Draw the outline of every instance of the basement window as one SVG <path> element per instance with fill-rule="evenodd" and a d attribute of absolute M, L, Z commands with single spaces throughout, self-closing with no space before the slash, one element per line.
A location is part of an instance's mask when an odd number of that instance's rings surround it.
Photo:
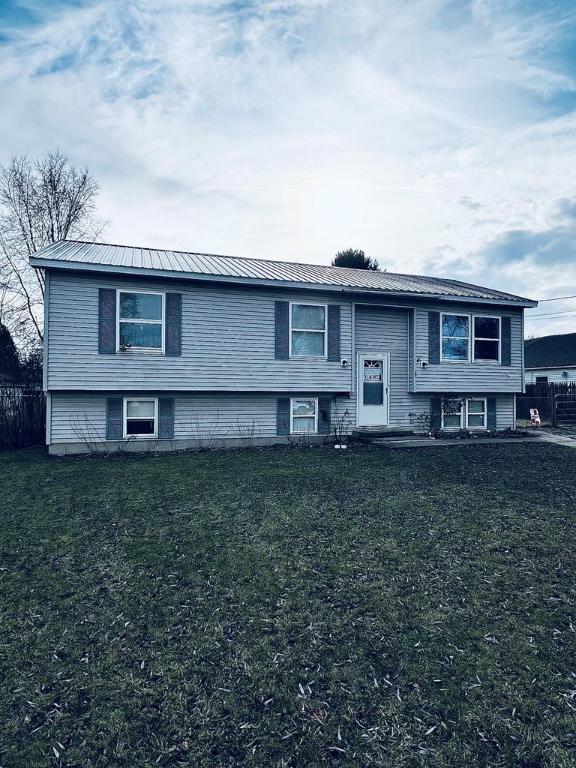
<path fill-rule="evenodd" d="M 153 438 L 157 437 L 158 411 L 157 405 L 158 401 L 154 398 L 148 398 L 144 399 L 124 399 L 124 438 Z"/>
<path fill-rule="evenodd" d="M 291 434 L 312 434 L 317 433 L 318 423 L 318 402 L 317 398 L 291 398 L 290 403 L 290 411 L 291 417 L 290 430 Z"/>
<path fill-rule="evenodd" d="M 451 408 L 449 413 L 442 413 L 442 430 L 460 430 L 465 429 L 472 430 L 487 429 L 487 402 L 486 398 L 465 398 L 456 403 L 456 408 Z"/>

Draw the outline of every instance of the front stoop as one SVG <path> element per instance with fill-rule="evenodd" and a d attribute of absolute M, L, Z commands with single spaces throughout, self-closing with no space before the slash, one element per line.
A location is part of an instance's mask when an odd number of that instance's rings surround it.
<path fill-rule="evenodd" d="M 393 438 L 402 439 L 422 439 L 422 435 L 416 435 L 413 430 L 406 428 L 376 427 L 357 427 L 352 431 L 351 436 L 353 440 L 364 442 L 372 442 L 378 439 L 389 439 Z"/>

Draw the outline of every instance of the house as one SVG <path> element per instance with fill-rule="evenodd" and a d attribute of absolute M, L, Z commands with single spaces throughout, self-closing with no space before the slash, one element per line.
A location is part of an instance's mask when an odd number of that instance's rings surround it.
<path fill-rule="evenodd" d="M 85 451 L 89 445 L 159 450 L 207 445 L 264 444 L 300 439 L 325 440 L 333 424 L 347 412 L 354 427 L 415 427 L 429 413 L 446 429 L 505 429 L 515 425 L 515 393 L 523 392 L 523 310 L 537 303 L 508 293 L 447 279 L 63 240 L 31 256 L 31 263 L 46 273 L 44 384 L 47 395 L 47 440 L 51 454 Z M 443 395 L 459 399 L 457 412 L 441 413 Z"/>
<path fill-rule="evenodd" d="M 544 383 L 542 384 L 576 381 L 576 333 L 552 335 L 526 340 L 524 344 L 525 368 L 525 381 L 529 384 Z"/>

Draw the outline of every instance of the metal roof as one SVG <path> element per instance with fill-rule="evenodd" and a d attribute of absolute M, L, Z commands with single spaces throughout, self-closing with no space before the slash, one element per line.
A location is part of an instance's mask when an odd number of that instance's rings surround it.
<path fill-rule="evenodd" d="M 327 266 L 148 248 L 68 240 L 64 240 L 41 249 L 30 258 L 32 266 L 102 271 L 133 274 L 142 273 L 189 279 L 207 279 L 238 283 L 269 283 L 295 287 L 386 293 L 397 295 L 401 294 L 445 298 L 461 298 L 487 302 L 532 306 L 536 303 L 522 297 L 450 279 Z"/>

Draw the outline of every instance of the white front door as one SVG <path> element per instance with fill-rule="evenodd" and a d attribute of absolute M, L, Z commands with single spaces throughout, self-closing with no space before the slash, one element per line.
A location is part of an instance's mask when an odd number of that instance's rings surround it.
<path fill-rule="evenodd" d="M 384 354 L 358 354 L 357 381 L 357 426 L 386 426 L 389 422 L 389 356 Z"/>

